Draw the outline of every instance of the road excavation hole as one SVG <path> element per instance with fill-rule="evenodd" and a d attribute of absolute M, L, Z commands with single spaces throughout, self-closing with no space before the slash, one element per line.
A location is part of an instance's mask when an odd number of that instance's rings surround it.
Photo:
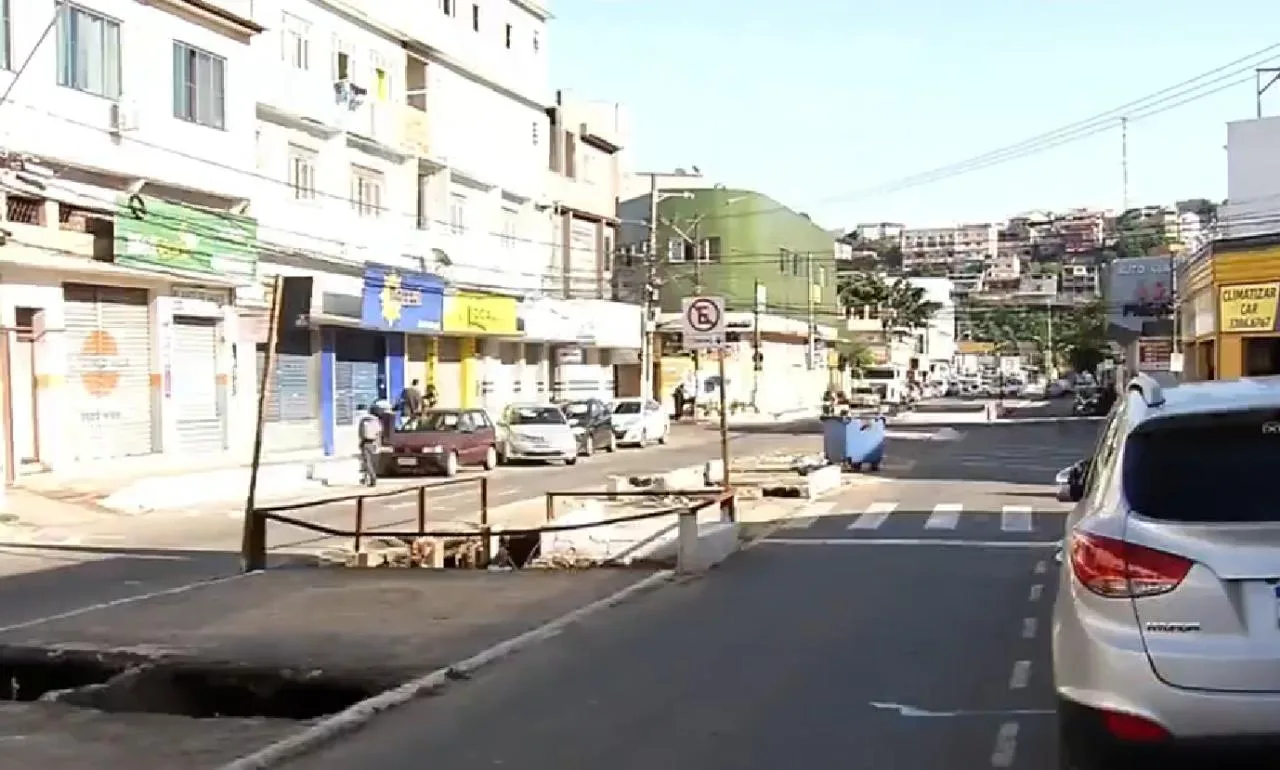
<path fill-rule="evenodd" d="M 107 662 L 87 657 L 71 659 L 46 654 L 43 658 L 33 658 L 26 660 L 0 660 L 0 700 L 23 702 L 37 701 L 47 694 L 106 683 L 126 670 L 125 664 Z"/>
<path fill-rule="evenodd" d="M 220 667 L 167 662 L 123 673 L 102 687 L 90 688 L 66 694 L 64 702 L 110 712 L 156 713 L 198 718 L 265 718 L 291 720 L 309 720 L 339 712 L 380 692 L 384 687 L 366 682 L 343 680 L 323 674 L 225 666 Z"/>

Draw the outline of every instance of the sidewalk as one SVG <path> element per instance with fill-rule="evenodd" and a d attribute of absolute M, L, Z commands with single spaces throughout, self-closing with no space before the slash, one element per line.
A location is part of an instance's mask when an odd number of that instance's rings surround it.
<path fill-rule="evenodd" d="M 729 415 L 727 423 L 730 428 L 750 426 L 783 422 L 793 422 L 817 418 L 821 412 L 820 407 L 805 407 L 775 412 L 743 412 Z M 715 426 L 719 425 L 719 414 L 711 414 L 696 419 L 699 424 Z"/>
<path fill-rule="evenodd" d="M 104 462 L 77 469 L 76 473 L 40 473 L 18 478 L 18 490 L 28 492 L 28 502 L 34 499 L 96 507 L 123 514 L 137 514 L 160 510 L 177 510 L 242 500 L 247 491 L 251 466 L 237 453 L 221 453 L 201 458 L 176 458 L 159 455 Z M 328 487 L 352 482 L 357 471 L 357 458 L 350 456 L 325 456 L 319 449 L 297 452 L 275 453 L 263 457 L 258 476 L 257 496 L 264 500 L 325 491 Z"/>

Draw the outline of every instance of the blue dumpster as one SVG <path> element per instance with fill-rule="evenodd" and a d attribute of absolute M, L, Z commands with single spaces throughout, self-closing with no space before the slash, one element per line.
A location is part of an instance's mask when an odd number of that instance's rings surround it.
<path fill-rule="evenodd" d="M 865 418 L 843 416 L 822 419 L 824 451 L 827 462 L 858 470 L 867 465 L 873 471 L 878 471 L 883 460 L 886 435 L 885 419 L 881 416 Z"/>

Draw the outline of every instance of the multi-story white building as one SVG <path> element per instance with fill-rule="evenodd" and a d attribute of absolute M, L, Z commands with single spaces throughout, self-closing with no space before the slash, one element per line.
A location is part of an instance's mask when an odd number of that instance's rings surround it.
<path fill-rule="evenodd" d="M 241 214 L 253 194 L 256 69 L 249 45 L 263 30 L 240 0 L 143 4 L 126 0 L 91 0 L 56 4 L 51 0 L 25 0 L 0 4 L 0 92 L 13 91 L 0 109 L 0 149 L 7 155 L 0 181 L 4 217 L 0 224 L 0 325 L 8 337 L 5 387 L 14 406 L 5 426 L 7 480 L 30 471 L 126 473 L 136 457 L 153 469 L 157 452 L 179 459 L 247 449 L 253 428 L 253 367 L 236 366 L 253 352 L 237 344 L 234 293 L 256 282 L 255 226 Z M 12 71 L 25 62 L 20 78 Z"/>
<path fill-rule="evenodd" d="M 998 243 L 999 226 L 989 223 L 936 228 L 909 228 L 902 231 L 903 266 L 908 270 L 933 265 L 961 267 L 966 264 L 982 264 L 996 256 Z"/>
<path fill-rule="evenodd" d="M 269 449 L 353 446 L 358 408 L 403 390 L 404 329 L 369 329 L 361 311 L 367 283 L 365 264 L 375 263 L 406 272 L 433 271 L 432 242 L 417 228 L 418 160 L 405 124 L 410 116 L 405 94 L 408 59 L 398 31 L 368 19 L 360 20 L 321 0 L 259 0 L 253 8 L 260 22 L 277 33 L 260 36 L 253 46 L 260 86 L 257 90 L 256 168 L 259 178 L 251 209 L 259 224 L 264 273 L 312 277 L 311 306 L 316 329 L 291 330 L 276 359 L 265 441 Z M 265 304 L 256 323 L 245 323 L 244 335 L 259 346 L 259 362 L 265 361 Z"/>
<path fill-rule="evenodd" d="M 932 374 L 939 375 L 948 372 L 957 351 L 956 322 L 956 307 L 953 282 L 946 278 L 907 278 L 910 285 L 924 290 L 925 301 L 934 305 L 935 309 L 928 321 L 926 327 L 915 332 L 920 341 L 919 349 L 924 360 L 922 367 Z"/>
<path fill-rule="evenodd" d="M 613 276 L 618 240 L 618 200 L 624 174 L 623 151 L 630 138 L 626 108 L 615 102 L 585 100 L 565 91 L 558 91 L 552 110 L 547 164 L 548 194 L 552 201 L 552 232 L 543 298 L 526 301 L 521 310 L 527 339 L 546 342 L 552 395 L 557 398 L 612 397 L 615 393 L 638 394 L 642 383 L 638 353 L 642 338 L 640 306 L 613 301 Z"/>

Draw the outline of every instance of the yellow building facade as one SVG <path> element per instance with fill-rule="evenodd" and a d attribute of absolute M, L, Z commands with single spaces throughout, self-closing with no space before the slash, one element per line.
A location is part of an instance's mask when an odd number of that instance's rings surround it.
<path fill-rule="evenodd" d="M 406 348 L 406 382 L 417 380 L 434 388 L 441 405 L 448 407 L 476 407 L 510 401 L 509 389 L 494 384 L 509 382 L 503 357 L 488 348 L 500 340 L 518 340 L 521 336 L 518 315 L 519 302 L 513 297 L 470 292 L 445 295 L 440 336 L 410 336 Z"/>
<path fill-rule="evenodd" d="M 1216 241 L 1190 259 L 1179 271 L 1177 321 L 1184 362 L 1184 379 L 1194 381 L 1280 374 L 1280 261 L 1280 234 Z"/>

